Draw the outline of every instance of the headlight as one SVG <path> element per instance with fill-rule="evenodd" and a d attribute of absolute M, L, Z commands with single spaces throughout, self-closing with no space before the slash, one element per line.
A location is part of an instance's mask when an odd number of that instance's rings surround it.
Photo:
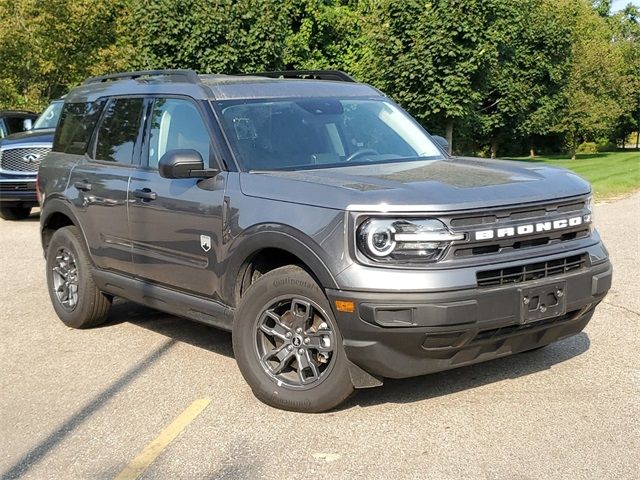
<path fill-rule="evenodd" d="M 588 213 L 584 215 L 583 219 L 585 223 L 590 223 L 592 229 L 593 223 L 593 215 L 594 211 L 593 206 L 593 196 L 589 196 L 586 201 L 585 203 L 585 207 L 588 211 Z"/>
<path fill-rule="evenodd" d="M 359 250 L 369 258 L 378 262 L 430 262 L 437 261 L 451 241 L 465 239 L 465 234 L 452 234 L 442 222 L 436 219 L 392 219 L 374 218 L 366 221 L 360 225 L 357 231 L 357 242 Z"/>

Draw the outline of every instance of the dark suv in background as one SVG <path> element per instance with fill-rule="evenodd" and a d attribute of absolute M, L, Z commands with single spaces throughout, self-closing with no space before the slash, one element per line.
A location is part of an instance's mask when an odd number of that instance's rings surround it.
<path fill-rule="evenodd" d="M 105 321 L 114 295 L 233 332 L 233 352 L 244 377 L 259 400 L 280 408 L 309 412 L 323 411 L 339 404 L 357 388 L 380 385 L 384 377 L 403 378 L 448 369 L 535 349 L 582 331 L 611 286 L 612 267 L 593 222 L 590 184 L 569 171 L 537 164 L 450 157 L 417 122 L 375 88 L 355 82 L 342 72 L 284 72 L 247 76 L 201 75 L 185 70 L 124 73 L 90 79 L 67 95 L 53 146 L 40 168 L 39 183 L 42 200 L 41 227 L 48 288 L 55 311 L 66 325 L 83 329 Z"/>
<path fill-rule="evenodd" d="M 19 220 L 29 217 L 32 208 L 38 205 L 36 190 L 36 176 L 41 161 L 50 150 L 52 145 L 54 133 L 63 103 L 62 99 L 51 103 L 40 116 L 31 115 L 35 122 L 29 125 L 29 129 L 8 136 L 0 141 L 0 217 L 7 220 Z"/>
<path fill-rule="evenodd" d="M 31 129 L 33 123 L 38 117 L 38 115 L 32 112 L 16 110 L 0 110 L 0 139 L 4 138 L 12 134 L 21 132 Z"/>

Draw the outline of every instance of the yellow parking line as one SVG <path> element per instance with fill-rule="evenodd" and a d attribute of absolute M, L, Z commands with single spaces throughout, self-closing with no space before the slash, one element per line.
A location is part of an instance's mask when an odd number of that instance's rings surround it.
<path fill-rule="evenodd" d="M 132 460 L 118 475 L 114 480 L 133 480 L 139 478 L 141 475 L 160 454 L 210 403 L 212 399 L 206 398 L 196 400 L 187 408 Z"/>

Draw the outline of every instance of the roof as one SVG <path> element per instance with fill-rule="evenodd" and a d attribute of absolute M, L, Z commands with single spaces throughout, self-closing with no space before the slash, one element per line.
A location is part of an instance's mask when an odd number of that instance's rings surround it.
<path fill-rule="evenodd" d="M 38 114 L 34 112 L 21 110 L 15 110 L 8 109 L 4 110 L 0 110 L 0 116 L 11 116 L 26 117 L 37 116 Z"/>
<path fill-rule="evenodd" d="M 267 72 L 271 77 L 261 76 L 267 74 L 239 75 L 207 74 L 199 75 L 189 70 L 164 70 L 154 71 L 131 72 L 92 78 L 70 92 L 64 100 L 68 102 L 89 102 L 105 96 L 130 95 L 185 95 L 201 100 L 270 99 L 300 97 L 346 97 L 381 96 L 380 92 L 371 86 L 351 81 L 317 80 L 318 76 L 312 79 L 285 78 L 271 78 L 279 72 Z"/>

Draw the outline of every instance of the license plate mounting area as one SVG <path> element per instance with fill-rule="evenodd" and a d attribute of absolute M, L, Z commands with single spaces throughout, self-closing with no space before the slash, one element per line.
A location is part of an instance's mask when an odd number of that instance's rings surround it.
<path fill-rule="evenodd" d="M 526 324 L 566 314 L 566 282 L 556 282 L 556 283 L 539 286 L 520 289 L 520 323 Z"/>

